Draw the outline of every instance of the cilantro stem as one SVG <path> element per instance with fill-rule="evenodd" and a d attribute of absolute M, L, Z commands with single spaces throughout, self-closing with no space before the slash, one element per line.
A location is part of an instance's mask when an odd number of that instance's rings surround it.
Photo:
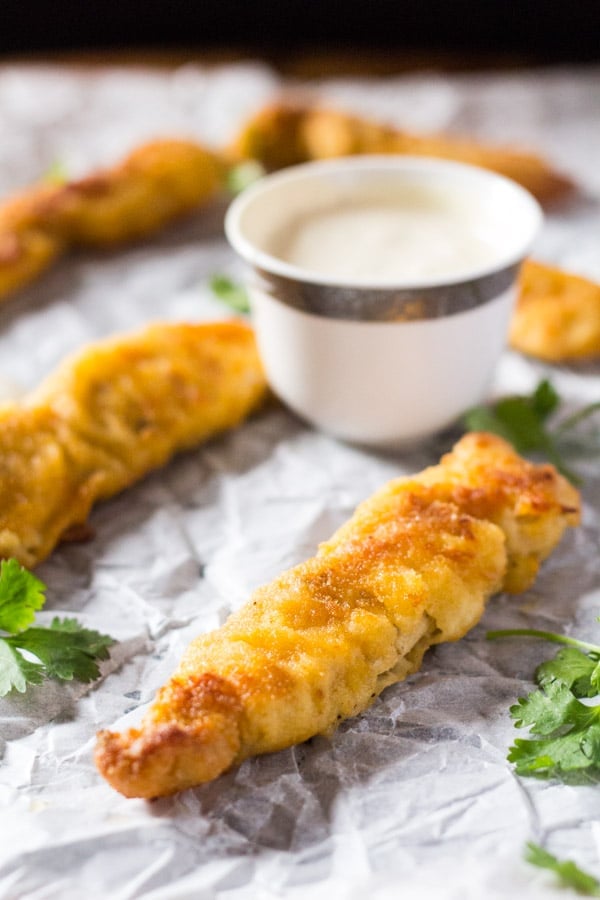
<path fill-rule="evenodd" d="M 493 640 L 506 637 L 522 636 L 539 638 L 550 642 L 572 646 L 585 650 L 600 654 L 600 646 L 567 636 L 545 631 L 529 629 L 507 629 L 503 630 L 488 631 L 486 634 L 486 639 Z"/>
<path fill-rule="evenodd" d="M 554 872 L 559 877 L 559 883 L 566 887 L 573 888 L 575 892 L 581 895 L 595 897 L 600 897 L 600 882 L 591 874 L 583 870 L 571 860 L 562 860 L 551 854 L 542 847 L 530 841 L 526 845 L 525 860 L 531 864 Z"/>
<path fill-rule="evenodd" d="M 597 401 L 590 404 L 577 411 L 562 421 L 557 427 L 554 434 L 561 434 L 569 430 L 596 412 L 600 410 L 600 401 Z"/>

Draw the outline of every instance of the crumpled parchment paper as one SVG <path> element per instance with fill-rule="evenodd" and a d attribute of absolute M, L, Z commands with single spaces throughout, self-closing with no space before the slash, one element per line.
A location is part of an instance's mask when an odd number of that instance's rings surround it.
<path fill-rule="evenodd" d="M 180 459 L 93 513 L 94 541 L 60 548 L 38 571 L 49 588 L 44 620 L 67 613 L 119 639 L 98 684 L 49 684 L 0 701 L 0 897 L 69 900 L 305 898 L 543 898 L 564 895 L 549 876 L 522 863 L 523 842 L 532 838 L 600 874 L 600 788 L 516 778 L 505 757 L 515 735 L 507 707 L 530 688 L 535 665 L 556 649 L 533 641 L 485 642 L 486 629 L 530 625 L 599 638 L 600 576 L 599 532 L 600 468 L 594 459 L 584 463 L 584 525 L 568 535 L 526 595 L 493 599 L 481 625 L 460 642 L 430 651 L 419 674 L 385 692 L 366 714 L 344 723 L 335 735 L 246 763 L 214 783 L 152 804 L 124 799 L 100 780 L 91 760 L 96 730 L 135 723 L 194 635 L 219 625 L 260 584 L 309 555 L 351 512 L 355 505 L 388 478 L 431 464 L 451 443 L 446 434 L 404 455 L 382 456 L 339 444 L 276 408 Z M 155 135 L 181 133 L 219 144 L 231 139 L 242 119 L 284 88 L 272 72 L 257 64 L 205 70 L 189 66 L 174 72 L 12 67 L 0 68 L 0 196 L 36 178 L 58 160 L 73 176 L 116 159 L 136 143 Z M 536 255 L 600 279 L 600 68 L 449 77 L 431 74 L 373 81 L 328 81 L 308 89 L 328 102 L 420 130 L 446 130 L 537 147 L 582 183 L 582 199 L 548 217 Z M 200 319 L 228 315 L 207 290 L 208 277 L 215 272 L 242 273 L 222 235 L 222 209 L 215 207 L 150 242 L 110 254 L 82 254 L 66 260 L 0 311 L 0 381 L 7 390 L 31 387 L 66 354 L 92 339 L 139 326 L 151 320 Z M 506 352 L 493 391 L 529 390 L 547 374 L 572 405 L 600 398 L 600 377 L 595 367 L 550 368 Z"/>

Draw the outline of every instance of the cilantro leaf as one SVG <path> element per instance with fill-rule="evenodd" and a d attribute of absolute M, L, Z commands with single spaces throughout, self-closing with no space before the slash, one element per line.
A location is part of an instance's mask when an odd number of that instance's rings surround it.
<path fill-rule="evenodd" d="M 496 413 L 494 409 L 483 406 L 472 408 L 465 413 L 463 419 L 463 424 L 468 431 L 484 431 L 496 434 L 514 445 L 512 430 L 510 425 L 506 425 Z"/>
<path fill-rule="evenodd" d="M 533 842 L 528 842 L 526 846 L 525 858 L 527 862 L 538 867 L 550 870 L 557 874 L 562 885 L 566 887 L 571 887 L 578 893 L 585 896 L 600 897 L 600 881 L 590 874 L 584 871 L 574 862 L 570 860 L 561 860 Z"/>
<path fill-rule="evenodd" d="M 29 572 L 21 567 L 16 560 L 7 560 L 0 564 L 0 629 L 6 633 L 0 636 L 0 698 L 13 690 L 24 692 L 29 684 L 40 684 L 45 677 L 86 682 L 94 681 L 101 674 L 97 662 L 109 658 L 108 648 L 115 642 L 110 636 L 82 627 L 76 619 L 55 617 L 49 627 L 39 626 L 29 627 L 45 601 L 45 585 Z"/>
<path fill-rule="evenodd" d="M 26 659 L 14 648 L 9 645 L 5 639 L 0 639 L 0 698 L 14 689 L 21 693 L 25 692 L 28 684 L 40 684 L 43 679 L 43 667 L 38 663 L 32 662 Z"/>
<path fill-rule="evenodd" d="M 560 406 L 560 398 L 557 392 L 548 380 L 544 379 L 538 385 L 534 391 L 531 400 L 531 404 L 532 408 L 539 418 L 543 421 Z"/>
<path fill-rule="evenodd" d="M 237 284 L 226 276 L 215 274 L 210 281 L 210 287 L 215 296 L 235 311 L 241 313 L 247 313 L 251 310 L 248 295 L 246 291 L 241 285 Z"/>
<path fill-rule="evenodd" d="M 570 689 L 576 697 L 593 697 L 600 693 L 600 664 L 596 655 L 591 653 L 588 655 L 573 647 L 566 647 L 558 653 L 556 657 L 541 664 L 536 671 L 536 679 L 541 686 L 545 686 L 554 681 L 560 681 Z"/>
<path fill-rule="evenodd" d="M 525 397 L 509 397 L 496 402 L 495 413 L 497 417 L 511 433 L 511 440 L 517 450 L 523 453 L 534 451 L 548 451 L 552 442 L 544 427 L 544 420 L 537 411 L 532 399 Z"/>
<path fill-rule="evenodd" d="M 55 618 L 49 628 L 43 627 L 30 628 L 6 639 L 6 643 L 20 651 L 26 651 L 41 661 L 45 676 L 57 678 L 61 680 L 76 680 L 87 683 L 96 679 L 100 673 L 96 660 L 103 660 L 109 658 L 108 647 L 114 643 L 113 639 L 96 631 L 85 629 L 76 620 Z"/>
<path fill-rule="evenodd" d="M 559 402 L 558 396 L 549 382 L 545 380 L 540 383 L 531 396 L 510 396 L 499 400 L 490 407 L 477 407 L 465 413 L 465 425 L 470 430 L 479 429 L 482 421 L 486 423 L 487 429 L 504 437 L 511 442 L 518 452 L 547 451 L 552 444 L 552 439 L 545 429 L 544 424 L 549 414 L 555 409 Z"/>
<path fill-rule="evenodd" d="M 517 774 L 523 776 L 533 776 L 541 778 L 558 777 L 566 782 L 570 782 L 583 776 L 596 780 L 600 761 L 597 754 L 600 747 L 600 722 L 596 722 L 586 729 L 576 729 L 564 735 L 537 740 L 523 739 L 516 739 L 508 754 L 508 761 L 514 763 Z"/>
<path fill-rule="evenodd" d="M 578 483 L 578 476 L 568 468 L 565 457 L 576 452 L 581 453 L 590 448 L 590 438 L 574 432 L 582 423 L 600 410 L 600 402 L 590 404 L 565 419 L 554 428 L 550 427 L 549 420 L 561 405 L 561 398 L 548 380 L 542 380 L 531 395 L 519 395 L 502 398 L 490 406 L 476 407 L 466 412 L 463 418 L 464 425 L 469 431 L 485 430 L 499 435 L 511 443 L 520 454 L 535 453 L 540 454 L 549 460 L 572 482 Z"/>
<path fill-rule="evenodd" d="M 543 690 L 530 693 L 526 698 L 519 698 L 518 703 L 510 708 L 510 713 L 515 722 L 516 727 L 528 726 L 533 734 L 542 735 L 553 735 L 557 730 L 573 727 L 585 727 L 593 721 L 593 708 L 584 705 L 575 697 L 567 686 L 559 681 L 550 681 Z"/>
<path fill-rule="evenodd" d="M 35 619 L 35 612 L 41 608 L 45 601 L 45 586 L 32 574 L 20 566 L 14 558 L 0 563 L 0 629 L 14 633 L 28 626 Z"/>
<path fill-rule="evenodd" d="M 558 776 L 566 781 L 583 778 L 597 780 L 600 776 L 600 705 L 584 704 L 580 699 L 597 696 L 600 677 L 600 646 L 555 633 L 523 629 L 488 632 L 489 639 L 516 635 L 540 638 L 567 645 L 551 660 L 541 664 L 536 671 L 536 680 L 540 689 L 519 700 L 509 710 L 517 728 L 528 727 L 534 739 L 516 739 L 508 754 L 508 760 L 514 764 L 518 775 L 542 777 Z"/>

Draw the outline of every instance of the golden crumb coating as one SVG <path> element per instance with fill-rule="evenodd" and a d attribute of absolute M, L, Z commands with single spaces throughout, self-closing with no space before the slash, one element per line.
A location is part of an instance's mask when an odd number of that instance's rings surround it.
<path fill-rule="evenodd" d="M 65 251 L 65 243 L 63 238 L 48 228 L 38 213 L 39 204 L 47 201 L 54 195 L 56 188 L 49 185 L 41 185 L 28 189 L 0 204 L 0 300 L 17 289 L 33 280 L 53 263 Z"/>
<path fill-rule="evenodd" d="M 521 590 L 531 583 L 541 560 L 551 552 L 567 525 L 578 522 L 579 496 L 551 466 L 534 466 L 524 461 L 499 437 L 481 434 L 465 436 L 439 464 L 412 478 L 396 479 L 358 507 L 353 517 L 313 557 L 255 591 L 247 605 L 231 616 L 223 627 L 196 639 L 144 718 L 141 726 L 122 733 L 104 731 L 99 734 L 95 760 L 101 773 L 117 790 L 130 797 L 156 797 L 207 781 L 250 756 L 277 750 L 334 728 L 340 720 L 363 711 L 384 688 L 417 670 L 428 646 L 458 639 L 479 621 L 486 598 L 503 586 Z"/>
<path fill-rule="evenodd" d="M 120 491 L 166 461 L 178 451 L 190 448 L 212 435 L 237 424 L 259 405 L 267 390 L 251 328 L 239 322 L 203 324 L 157 324 L 137 334 L 98 342 L 67 360 L 41 386 L 18 403 L 0 407 L 0 557 L 16 557 L 23 565 L 34 566 L 49 554 L 67 530 L 85 522 L 93 503 Z"/>
<path fill-rule="evenodd" d="M 0 232 L 0 301 L 20 288 L 34 280 L 47 269 L 64 251 L 64 242 L 40 230 L 32 229 L 19 232 Z"/>
<path fill-rule="evenodd" d="M 544 203 L 571 192 L 573 185 L 569 179 L 556 171 L 542 158 L 530 152 L 508 147 L 499 147 L 445 135 L 418 135 L 398 130 L 392 127 L 337 111 L 315 107 L 280 103 L 261 109 L 242 129 L 230 151 L 236 157 L 257 159 L 269 170 L 312 160 L 360 154 L 396 154 L 429 156 L 471 164 L 492 170 L 517 181 Z"/>
<path fill-rule="evenodd" d="M 134 240 L 155 232 L 173 220 L 195 209 L 215 194 L 222 185 L 223 166 L 216 155 L 191 141 L 157 140 L 137 148 L 119 165 L 112 169 L 67 184 L 58 190 L 54 197 L 43 204 L 42 213 L 56 231 L 72 244 L 103 246 Z"/>
<path fill-rule="evenodd" d="M 528 259 L 523 265 L 520 273 L 517 303 L 511 322 L 509 337 L 511 346 L 518 351 L 552 362 L 591 359 L 600 356 L 600 285 L 584 278 Z"/>
<path fill-rule="evenodd" d="M 532 465 L 521 458 L 508 443 L 491 434 L 466 434 L 451 453 L 442 458 L 440 465 L 424 470 L 412 482 L 403 478 L 391 482 L 358 508 L 353 519 L 334 534 L 333 543 L 343 538 L 359 519 L 364 527 L 395 515 L 395 506 L 408 490 L 426 491 L 428 496 L 444 502 L 451 502 L 470 515 L 497 524 L 504 532 L 507 554 L 507 566 L 503 578 L 503 589 L 512 593 L 522 592 L 532 584 L 540 564 L 558 542 L 566 526 L 579 524 L 579 492 L 549 464 Z"/>
<path fill-rule="evenodd" d="M 195 209 L 217 194 L 222 186 L 225 168 L 219 156 L 191 141 L 171 139 L 154 141 L 138 147 L 120 164 L 82 179 L 59 185 L 42 184 L 29 189 L 6 201 L 0 208 L 0 299 L 32 280 L 70 247 L 78 245 L 104 247 L 142 238 L 159 230 L 173 220 Z"/>

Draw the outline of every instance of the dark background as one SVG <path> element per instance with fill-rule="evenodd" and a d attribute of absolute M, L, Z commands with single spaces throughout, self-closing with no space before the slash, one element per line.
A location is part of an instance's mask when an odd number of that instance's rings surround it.
<path fill-rule="evenodd" d="M 5 57 L 115 51 L 178 51 L 259 55 L 283 64 L 296 55 L 344 54 L 359 61 L 362 53 L 381 58 L 382 67 L 438 60 L 456 66 L 489 61 L 521 64 L 600 61 L 600 0 L 375 0 L 231 0 L 87 0 L 0 0 L 0 56 Z"/>

